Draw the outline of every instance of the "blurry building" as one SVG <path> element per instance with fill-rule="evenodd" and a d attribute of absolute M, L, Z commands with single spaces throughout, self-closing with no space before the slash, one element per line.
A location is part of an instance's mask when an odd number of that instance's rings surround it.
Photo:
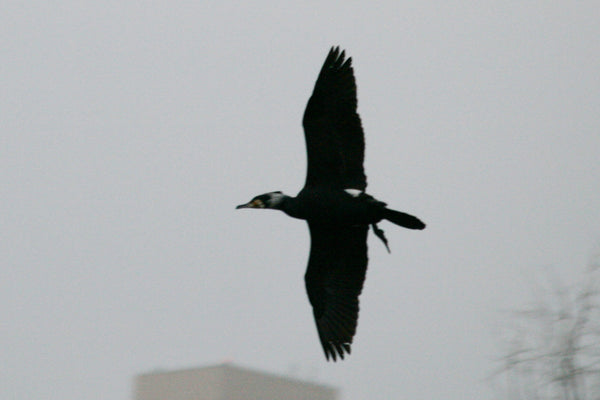
<path fill-rule="evenodd" d="M 337 390 L 331 387 L 235 366 L 228 364 L 222 364 L 208 367 L 181 370 L 153 372 L 139 375 L 135 378 L 134 389 L 134 400 L 282 400 L 337 400 Z"/>

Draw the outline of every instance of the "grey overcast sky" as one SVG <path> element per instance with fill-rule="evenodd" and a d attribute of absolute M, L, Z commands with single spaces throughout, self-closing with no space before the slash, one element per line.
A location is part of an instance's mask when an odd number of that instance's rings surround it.
<path fill-rule="evenodd" d="M 244 366 L 311 379 L 342 388 L 343 399 L 495 399 L 495 393 L 486 380 L 500 352 L 496 342 L 500 311 L 528 301 L 528 286 L 542 266 L 553 266 L 568 280 L 577 278 L 600 241 L 600 12 L 597 1 L 398 1 L 368 2 L 196 1 L 7 1 L 0 4 L 0 399 L 131 399 L 131 377 L 150 370 L 202 366 L 229 360 Z M 353 353 L 344 363 L 325 363 L 302 280 L 310 246 L 306 225 L 276 212 L 235 211 L 233 207 L 265 191 L 278 190 L 294 195 L 303 185 L 306 161 L 301 116 L 328 48 L 339 44 L 353 57 L 358 86 L 359 108 L 366 134 L 366 170 L 371 194 L 428 222 L 425 232 L 412 232 L 384 224 L 392 254 L 371 234 L 369 266 Z"/>

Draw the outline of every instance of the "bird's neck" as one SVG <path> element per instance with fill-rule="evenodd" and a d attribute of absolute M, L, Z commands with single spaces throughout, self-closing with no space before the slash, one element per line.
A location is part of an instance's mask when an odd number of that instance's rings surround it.
<path fill-rule="evenodd" d="M 292 197 L 285 194 L 282 200 L 277 206 L 277 210 L 278 209 L 282 211 L 291 217 L 303 219 L 301 213 L 298 200 L 296 197 Z"/>

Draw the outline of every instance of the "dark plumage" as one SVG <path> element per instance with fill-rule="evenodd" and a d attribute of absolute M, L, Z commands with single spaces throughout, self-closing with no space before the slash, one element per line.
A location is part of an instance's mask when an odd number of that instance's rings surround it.
<path fill-rule="evenodd" d="M 263 208 L 278 209 L 293 217 L 306 220 L 310 229 L 311 247 L 305 279 L 306 287 L 316 323 L 319 337 L 327 359 L 344 358 L 345 353 L 350 353 L 352 341 L 356 331 L 359 308 L 359 297 L 364 283 L 368 260 L 367 253 L 367 233 L 370 225 L 377 236 L 388 246 L 383 231 L 375 225 L 383 219 L 410 229 L 424 229 L 426 225 L 416 217 L 387 208 L 386 204 L 365 193 L 367 184 L 363 167 L 364 155 L 364 136 L 357 108 L 356 87 L 351 58 L 345 59 L 345 53 L 335 46 L 330 51 L 320 72 L 312 95 L 309 100 L 303 118 L 308 161 L 305 186 L 295 198 L 279 192 L 271 192 L 256 197 L 237 208 Z"/>

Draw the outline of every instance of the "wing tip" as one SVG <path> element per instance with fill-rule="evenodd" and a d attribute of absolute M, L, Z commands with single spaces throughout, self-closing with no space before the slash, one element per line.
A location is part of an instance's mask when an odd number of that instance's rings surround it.
<path fill-rule="evenodd" d="M 351 343 L 348 342 L 336 343 L 332 341 L 322 343 L 325 355 L 327 361 L 331 361 L 336 362 L 339 356 L 340 361 L 344 359 L 346 354 L 349 355 L 351 354 Z"/>
<path fill-rule="evenodd" d="M 325 65 L 332 67 L 336 67 L 338 69 L 344 68 L 348 68 L 352 66 L 352 57 L 349 57 L 346 59 L 345 49 L 341 49 L 340 45 L 336 45 L 331 47 L 326 59 Z"/>

